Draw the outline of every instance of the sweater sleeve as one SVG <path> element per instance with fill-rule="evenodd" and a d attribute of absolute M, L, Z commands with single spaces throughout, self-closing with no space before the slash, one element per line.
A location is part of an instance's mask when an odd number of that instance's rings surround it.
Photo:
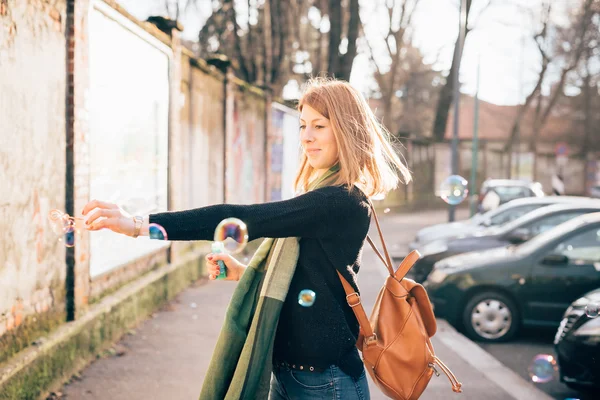
<path fill-rule="evenodd" d="M 330 220 L 337 202 L 331 200 L 331 188 L 324 188 L 309 192 L 288 200 L 260 204 L 246 205 L 222 204 L 181 211 L 157 213 L 149 215 L 149 222 L 159 224 L 165 229 L 169 240 L 213 240 L 216 227 L 223 219 L 232 217 L 240 219 L 247 225 L 249 240 L 264 237 L 274 238 L 291 237 L 324 237 L 330 229 Z"/>

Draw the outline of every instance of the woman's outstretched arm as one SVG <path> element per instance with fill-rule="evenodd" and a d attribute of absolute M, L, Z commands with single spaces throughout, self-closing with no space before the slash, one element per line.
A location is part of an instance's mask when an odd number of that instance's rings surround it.
<path fill-rule="evenodd" d="M 216 227 L 223 219 L 233 217 L 242 220 L 247 226 L 250 240 L 262 237 L 323 237 L 334 230 L 336 215 L 351 215 L 357 202 L 349 201 L 350 197 L 346 189 L 339 187 L 324 187 L 288 200 L 260 204 L 246 205 L 220 204 L 190 210 L 156 213 L 145 217 L 139 235 L 148 235 L 148 224 L 153 223 L 161 225 L 166 231 L 169 240 L 213 240 Z M 132 216 L 126 213 L 115 204 L 94 200 L 84 206 L 83 215 L 91 213 L 85 224 L 89 230 L 111 229 L 115 232 L 131 236 L 135 236 L 135 224 Z"/>

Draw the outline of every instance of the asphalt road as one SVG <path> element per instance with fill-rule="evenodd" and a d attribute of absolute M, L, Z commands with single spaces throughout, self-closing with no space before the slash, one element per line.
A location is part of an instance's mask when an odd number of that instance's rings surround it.
<path fill-rule="evenodd" d="M 530 328 L 522 332 L 517 339 L 507 343 L 489 344 L 477 343 L 484 349 L 498 360 L 524 378 L 529 380 L 528 368 L 535 356 L 539 354 L 547 354 L 554 355 L 553 344 L 555 329 L 536 329 Z M 554 398 L 562 400 L 567 399 L 576 399 L 585 400 L 594 398 L 590 395 L 592 394 L 579 392 L 571 389 L 559 381 L 558 376 L 554 376 L 556 377 L 548 383 L 531 383 Z"/>

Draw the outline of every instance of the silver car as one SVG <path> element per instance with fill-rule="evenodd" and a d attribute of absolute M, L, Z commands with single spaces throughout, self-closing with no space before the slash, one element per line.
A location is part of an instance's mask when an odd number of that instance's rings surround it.
<path fill-rule="evenodd" d="M 447 239 L 470 234 L 491 226 L 500 226 L 534 210 L 548 205 L 590 201 L 590 197 L 570 196 L 548 196 L 544 197 L 531 197 L 512 200 L 491 211 L 481 214 L 477 214 L 467 220 L 434 225 L 422 229 L 418 231 L 414 241 L 409 246 L 410 251 L 415 250 L 420 250 L 427 244 L 442 239 Z"/>

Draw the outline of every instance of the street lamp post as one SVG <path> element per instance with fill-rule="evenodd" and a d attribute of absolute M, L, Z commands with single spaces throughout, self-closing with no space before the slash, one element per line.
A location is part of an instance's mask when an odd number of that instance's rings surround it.
<path fill-rule="evenodd" d="M 453 95 L 454 109 L 453 134 L 451 144 L 451 171 L 452 175 L 458 175 L 458 140 L 459 118 L 460 89 L 459 84 L 459 74 L 462 55 L 462 50 L 464 45 L 466 30 L 466 0 L 460 0 L 459 27 L 459 32 L 458 41 L 454 56 L 456 60 L 453 77 Z M 452 222 L 455 220 L 455 205 L 449 205 L 449 221 Z"/>
<path fill-rule="evenodd" d="M 471 166 L 470 189 L 471 196 L 476 195 L 477 187 L 478 154 L 479 146 L 478 136 L 479 114 L 479 96 L 480 74 L 480 56 L 478 56 L 476 87 L 474 102 L 474 119 L 472 143 L 472 162 Z M 472 217 L 476 212 L 476 205 L 474 201 L 470 201 L 470 216 Z"/>

